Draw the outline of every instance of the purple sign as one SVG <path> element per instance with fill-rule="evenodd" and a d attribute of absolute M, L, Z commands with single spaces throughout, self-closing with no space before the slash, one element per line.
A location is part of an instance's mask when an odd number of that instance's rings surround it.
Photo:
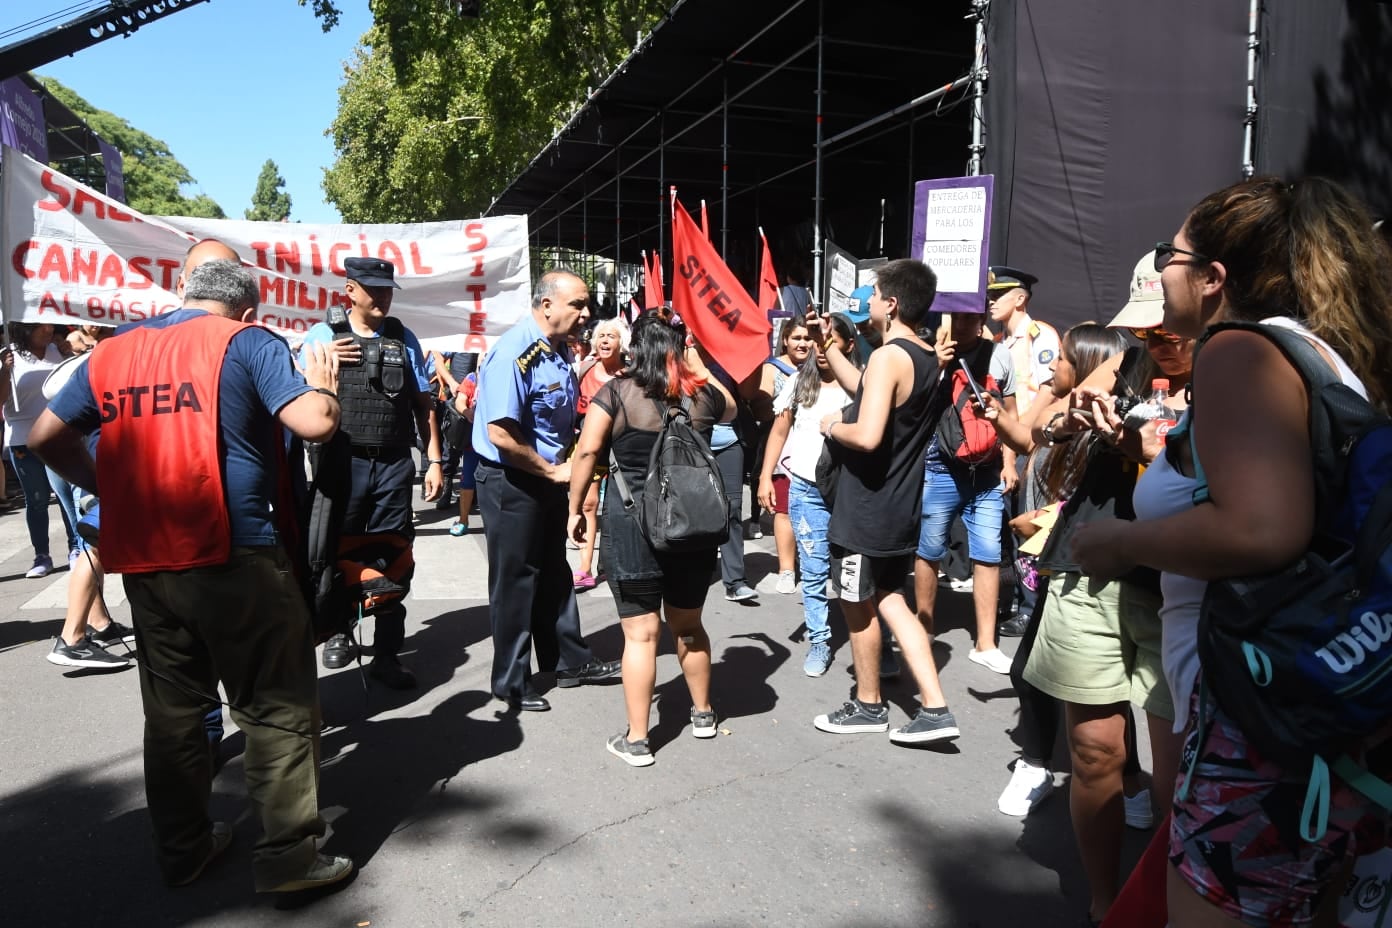
<path fill-rule="evenodd" d="M 47 129 L 42 103 L 39 97 L 28 88 L 20 78 L 13 77 L 0 82 L 0 142 L 15 149 L 44 164 L 48 162 Z"/>
<path fill-rule="evenodd" d="M 993 192 L 993 176 L 980 176 L 919 181 L 915 186 L 915 203 L 910 255 L 923 261 L 933 269 L 938 279 L 938 294 L 933 306 L 934 311 L 946 313 L 985 313 L 989 258 L 988 250 Z"/>
<path fill-rule="evenodd" d="M 119 151 L 100 137 L 96 137 L 97 144 L 102 157 L 105 172 L 107 196 L 119 202 L 125 203 L 123 168 L 123 160 Z"/>

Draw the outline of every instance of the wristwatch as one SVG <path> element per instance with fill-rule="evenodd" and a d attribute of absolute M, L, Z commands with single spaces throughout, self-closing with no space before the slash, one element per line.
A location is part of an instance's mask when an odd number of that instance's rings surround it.
<path fill-rule="evenodd" d="M 1060 436 L 1055 436 L 1054 429 L 1056 423 L 1065 418 L 1065 413 L 1058 412 L 1042 427 L 1041 432 L 1046 441 L 1051 445 L 1058 444 L 1072 438 L 1072 435 Z"/>

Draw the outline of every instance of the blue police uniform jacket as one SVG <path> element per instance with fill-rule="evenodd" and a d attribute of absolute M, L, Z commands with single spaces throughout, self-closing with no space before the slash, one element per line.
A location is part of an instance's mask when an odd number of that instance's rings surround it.
<path fill-rule="evenodd" d="M 578 388 L 568 348 L 555 349 L 530 312 L 494 344 L 485 356 L 478 374 L 477 404 L 472 436 L 474 449 L 480 457 L 495 464 L 506 464 L 488 435 L 488 424 L 505 419 L 514 420 L 540 456 L 550 463 L 558 463 L 566 457 L 574 441 Z"/>

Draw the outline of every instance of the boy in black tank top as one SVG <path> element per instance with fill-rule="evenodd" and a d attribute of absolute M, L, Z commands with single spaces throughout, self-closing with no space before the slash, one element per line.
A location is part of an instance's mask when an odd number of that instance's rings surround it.
<path fill-rule="evenodd" d="M 904 258 L 881 267 L 870 303 L 870 325 L 883 333 L 883 344 L 872 353 L 863 375 L 832 345 L 826 349 L 831 369 L 844 389 L 855 394 L 855 401 L 843 411 L 824 418 L 820 429 L 842 465 L 828 532 L 833 558 L 832 573 L 839 581 L 843 614 L 849 629 L 856 680 L 855 696 L 840 708 L 813 720 L 817 729 L 835 733 L 885 732 L 890 714 L 879 690 L 880 630 L 875 618 L 877 609 L 894 634 L 924 702 L 910 723 L 890 734 L 896 743 L 921 743 L 956 738 L 960 732 L 942 694 L 927 632 L 905 600 L 901 589 L 911 575 L 919 530 L 923 455 L 932 430 L 928 412 L 943 361 L 915 333 L 926 319 L 936 293 L 936 277 L 926 264 Z"/>

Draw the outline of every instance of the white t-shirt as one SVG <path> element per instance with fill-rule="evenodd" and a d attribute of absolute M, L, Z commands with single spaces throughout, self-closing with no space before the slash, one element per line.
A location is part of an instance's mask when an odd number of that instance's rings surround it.
<path fill-rule="evenodd" d="M 3 406 L 6 428 L 6 443 L 11 447 L 27 445 L 28 437 L 32 425 L 48 405 L 42 390 L 44 381 L 52 370 L 62 362 L 63 357 L 56 344 L 50 344 L 42 358 L 35 358 L 16 349 L 13 370 L 14 383 L 10 400 Z"/>
<path fill-rule="evenodd" d="M 1174 731 L 1182 732 L 1187 722 L 1188 707 L 1200 668 L 1197 641 L 1200 610 L 1208 582 L 1164 571 L 1161 576 L 1162 663 L 1176 711 Z M 1182 474 L 1170 465 L 1166 455 L 1161 454 L 1143 473 L 1135 488 L 1133 502 L 1138 520 L 1153 520 L 1176 514 L 1192 507 L 1197 480 Z M 1296 331 L 1325 349 L 1333 359 L 1342 382 L 1366 398 L 1366 389 L 1354 373 L 1328 344 L 1288 317 L 1271 317 L 1262 322 Z M 1186 424 L 1189 413 L 1187 409 L 1184 414 Z"/>
<path fill-rule="evenodd" d="M 787 472 L 807 482 L 815 482 L 816 467 L 825 441 L 819 429 L 822 418 L 845 407 L 851 400 L 837 382 L 823 382 L 816 402 L 810 407 L 794 406 L 793 398 L 798 378 L 790 376 L 774 402 L 773 411 L 777 415 L 790 408 L 794 408 L 794 419 L 778 463 Z"/>

